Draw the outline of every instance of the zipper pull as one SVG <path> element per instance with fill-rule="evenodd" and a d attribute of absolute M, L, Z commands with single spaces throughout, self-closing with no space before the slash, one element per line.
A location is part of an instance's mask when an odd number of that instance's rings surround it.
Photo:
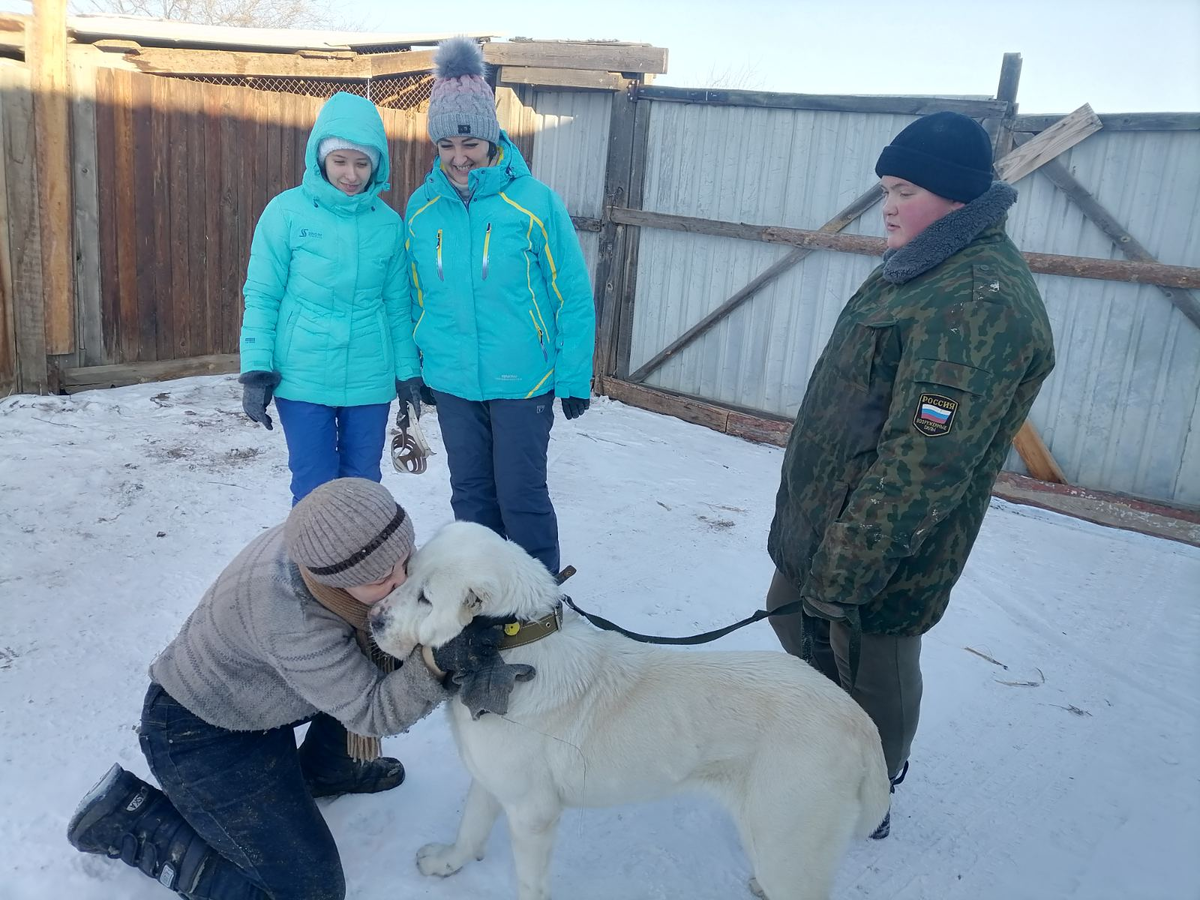
<path fill-rule="evenodd" d="M 486 280 L 488 273 L 489 250 L 491 226 L 490 222 L 486 225 L 482 259 L 482 280 Z"/>
<path fill-rule="evenodd" d="M 442 253 L 443 231 L 438 229 L 436 239 L 436 266 L 439 279 L 444 281 L 444 275 Z"/>

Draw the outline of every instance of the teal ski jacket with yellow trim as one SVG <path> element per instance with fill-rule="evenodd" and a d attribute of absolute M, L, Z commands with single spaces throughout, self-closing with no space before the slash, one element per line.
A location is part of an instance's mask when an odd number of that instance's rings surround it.
<path fill-rule="evenodd" d="M 465 203 L 437 162 L 409 201 L 405 221 L 413 300 L 414 338 L 422 358 L 422 377 L 431 388 L 472 401 L 526 398 L 553 391 L 556 396 L 586 398 L 590 395 L 595 317 L 590 280 L 575 231 L 562 200 L 547 186 L 533 177 L 515 145 L 502 130 L 495 165 L 469 172 L 470 201 Z"/>
<path fill-rule="evenodd" d="M 418 374 L 417 352 L 412 339 L 410 288 L 401 217 L 378 196 L 388 188 L 389 164 L 384 128 L 376 107 L 364 98 L 340 92 L 324 104 L 308 139 L 302 184 L 271 199 L 256 225 L 244 290 L 245 308 L 240 341 L 241 371 L 277 371 L 281 377 L 275 396 L 335 407 L 388 403 L 396 397 L 395 382 Z M 380 161 L 366 190 L 351 197 L 324 180 L 316 153 L 321 139 L 334 136 L 379 150 Z"/>

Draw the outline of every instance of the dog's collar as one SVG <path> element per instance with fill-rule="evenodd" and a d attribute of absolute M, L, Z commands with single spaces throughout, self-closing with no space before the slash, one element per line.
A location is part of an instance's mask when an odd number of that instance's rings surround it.
<path fill-rule="evenodd" d="M 562 605 L 560 602 L 552 612 L 536 620 L 530 621 L 510 621 L 501 625 L 503 636 L 497 646 L 499 650 L 511 649 L 538 641 L 560 630 L 562 623 Z"/>

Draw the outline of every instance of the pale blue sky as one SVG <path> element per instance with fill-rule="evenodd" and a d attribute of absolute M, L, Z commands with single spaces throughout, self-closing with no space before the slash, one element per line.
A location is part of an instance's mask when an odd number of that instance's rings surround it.
<path fill-rule="evenodd" d="M 374 31 L 494 31 L 507 37 L 614 39 L 652 43 L 670 49 L 669 73 L 658 80 L 662 85 L 703 86 L 715 80 L 752 89 L 814 93 L 993 94 L 1004 51 L 1024 54 L 1019 103 L 1023 113 L 1065 113 L 1088 101 L 1098 111 L 1200 111 L 1200 0 L 997 0 L 986 4 L 962 0 L 912 0 L 906 3 L 881 0 L 563 0 L 459 0 L 413 4 L 389 0 L 338 0 L 336 10 Z M 0 9 L 29 10 L 28 2 L 0 0 Z"/>

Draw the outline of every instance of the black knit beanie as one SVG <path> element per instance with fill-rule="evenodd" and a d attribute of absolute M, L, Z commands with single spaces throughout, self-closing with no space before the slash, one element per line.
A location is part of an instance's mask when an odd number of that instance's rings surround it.
<path fill-rule="evenodd" d="M 919 118 L 902 130 L 882 152 L 875 168 L 878 177 L 891 176 L 903 179 L 945 198 L 965 203 L 975 199 L 989 188 L 993 180 L 993 153 L 987 133 L 976 121 L 959 113 L 939 112 Z"/>

